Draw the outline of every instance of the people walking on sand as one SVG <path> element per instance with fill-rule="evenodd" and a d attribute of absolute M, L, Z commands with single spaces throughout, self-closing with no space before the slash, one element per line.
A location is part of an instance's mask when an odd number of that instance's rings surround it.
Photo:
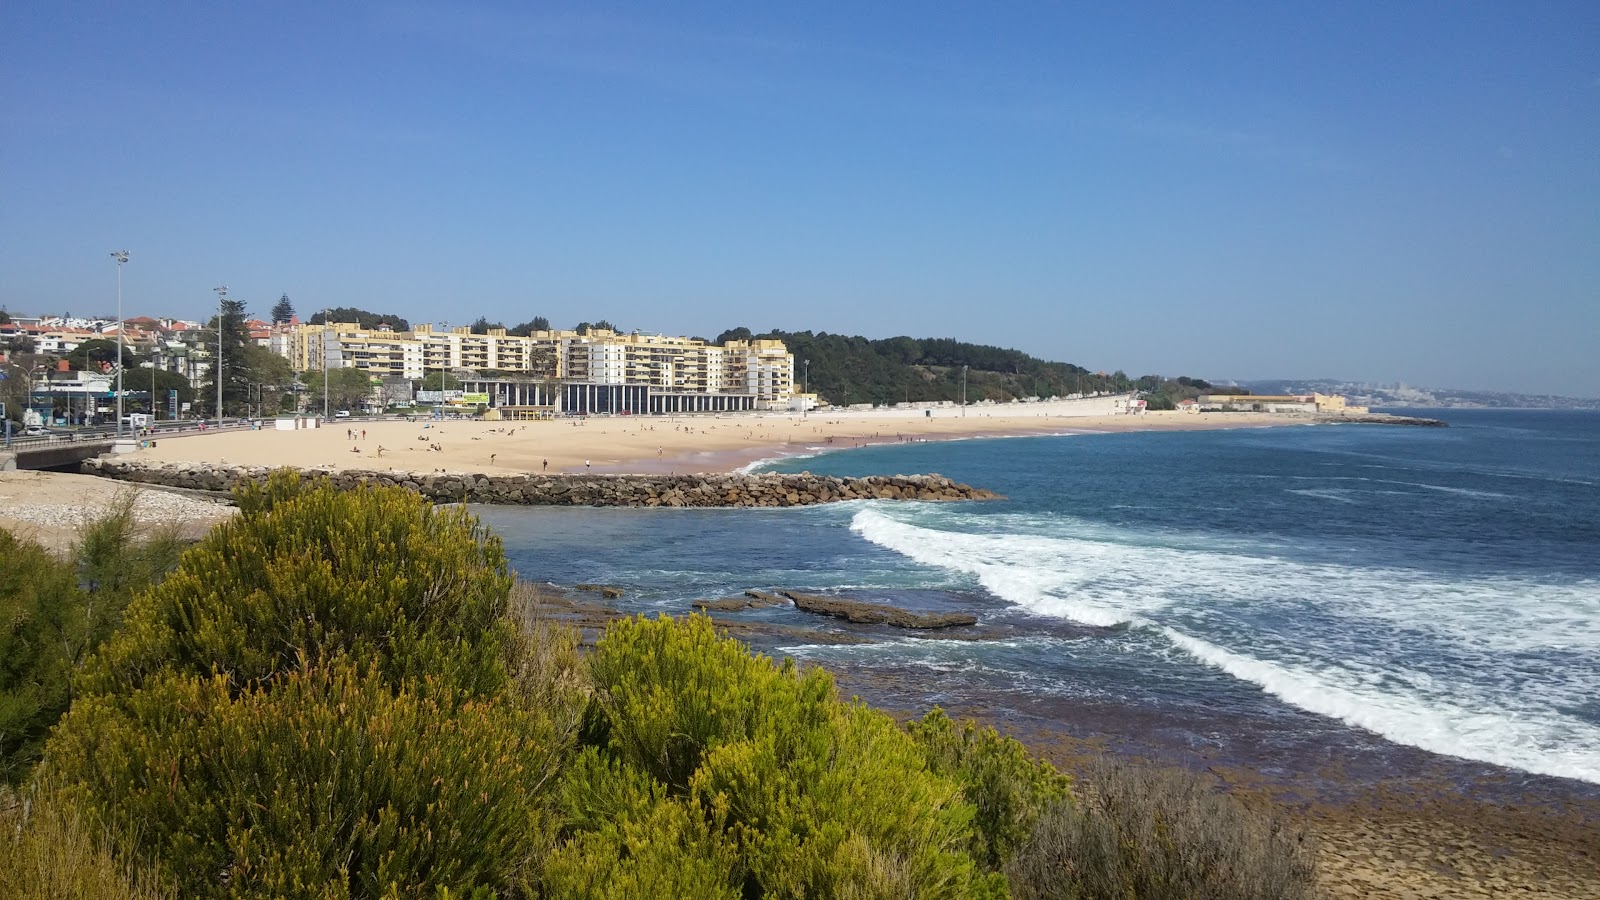
<path fill-rule="evenodd" d="M 590 470 L 591 466 L 590 460 L 586 459 L 585 464 L 586 472 Z"/>
<path fill-rule="evenodd" d="M 385 449 L 382 445 L 379 445 L 377 449 L 377 454 L 378 458 L 381 458 L 383 453 Z"/>
<path fill-rule="evenodd" d="M 360 433 L 362 441 L 366 439 L 367 434 L 365 429 L 361 429 Z"/>
<path fill-rule="evenodd" d="M 497 454 L 491 452 L 490 459 L 491 465 L 494 465 Z"/>

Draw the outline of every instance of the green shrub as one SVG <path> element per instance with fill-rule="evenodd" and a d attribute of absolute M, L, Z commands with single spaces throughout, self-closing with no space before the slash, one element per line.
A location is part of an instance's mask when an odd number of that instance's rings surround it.
<path fill-rule="evenodd" d="M 435 687 L 487 697 L 504 687 L 511 627 L 503 615 L 511 581 L 499 540 L 489 536 L 463 507 L 437 508 L 403 489 L 361 488 L 340 493 L 325 481 L 308 485 L 281 474 L 264 487 L 241 491 L 242 514 L 218 526 L 185 554 L 177 571 L 130 606 L 125 629 L 86 667 L 80 688 L 89 693 L 127 693 L 162 670 L 205 675 L 216 669 L 237 689 L 300 667 L 304 658 L 344 654 L 361 667 L 373 660 L 391 682 L 429 678 Z"/>
<path fill-rule="evenodd" d="M 929 772 L 923 751 L 885 715 L 838 699 L 831 676 L 819 669 L 799 673 L 790 661 L 779 665 L 715 634 L 710 619 L 697 615 L 683 621 L 634 619 L 612 623 L 590 659 L 597 703 L 587 736 L 619 767 L 613 778 L 631 789 L 585 790 L 580 794 L 630 799 L 607 803 L 628 808 L 644 806 L 642 784 L 652 784 L 650 796 L 685 800 L 738 851 L 728 877 L 738 883 L 743 896 L 779 897 L 974 896 L 1004 889 L 998 880 L 984 877 L 965 850 L 973 844 L 973 808 L 963 801 L 956 781 Z M 578 828 L 602 828 L 609 811 L 570 814 Z M 575 768 L 568 778 L 596 777 L 593 766 Z"/>
<path fill-rule="evenodd" d="M 173 525 L 148 528 L 140 536 L 133 510 L 137 495 L 135 490 L 124 488 L 104 510 L 80 527 L 73 554 L 81 585 L 92 593 L 114 595 L 122 601 L 96 610 L 89 627 L 97 645 L 119 626 L 123 609 L 133 594 L 159 582 L 176 567 L 187 543 Z"/>
<path fill-rule="evenodd" d="M 1021 900 L 1285 900 L 1315 896 L 1315 850 L 1306 833 L 1267 813 L 1250 811 L 1232 797 L 1217 792 L 1192 774 L 1106 761 L 1095 765 L 1079 779 L 1083 796 L 1077 805 L 1061 803 L 1039 820 L 1028 843 L 1009 862 L 1006 871 L 1014 897 Z"/>
<path fill-rule="evenodd" d="M 924 751 L 932 771 L 959 781 L 966 799 L 975 806 L 978 842 L 973 854 L 986 868 L 999 868 L 1028 837 L 1041 814 L 1069 796 L 1070 780 L 1044 761 L 1034 758 L 1020 742 L 1000 735 L 993 727 L 980 727 L 970 720 L 958 725 L 937 707 L 921 720 L 909 723 L 908 731 Z"/>
<path fill-rule="evenodd" d="M 561 794 L 561 811 L 572 836 L 548 859 L 544 882 L 546 896 L 569 898 L 617 898 L 652 897 L 739 898 L 737 849 L 701 809 L 684 799 L 671 796 L 664 785 L 647 774 L 589 747 L 581 752 L 565 774 Z"/>
<path fill-rule="evenodd" d="M 224 677 L 169 673 L 150 679 L 133 695 L 84 697 L 75 704 L 50 744 L 49 764 L 69 781 L 76 800 L 118 830 L 136 831 L 140 856 L 156 860 L 184 897 L 339 897 L 422 896 L 443 885 L 467 891 L 485 887 L 505 896 L 525 894 L 552 834 L 545 796 L 562 746 L 539 716 L 499 701 L 469 701 L 451 708 L 436 698 L 395 688 L 373 665 L 363 672 L 346 661 L 317 663 L 237 693 Z"/>
<path fill-rule="evenodd" d="M 73 647 L 82 643 L 84 598 L 70 565 L 55 558 L 41 546 L 17 539 L 6 530 L 0 531 L 0 632 L 0 783 L 17 783 L 37 759 L 46 735 L 68 706 Z"/>
<path fill-rule="evenodd" d="M 98 900 L 165 900 L 174 896 L 152 873 L 117 855 L 103 831 L 92 825 L 72 804 L 66 803 L 48 786 L 35 784 L 25 788 L 20 796 L 0 792 L 0 896 L 12 900 L 78 900 L 83 897 Z"/>
<path fill-rule="evenodd" d="M 0 784 L 17 784 L 39 757 L 45 735 L 67 709 L 71 698 L 71 676 L 80 663 L 119 628 L 132 594 L 160 580 L 174 566 L 183 545 L 171 529 L 156 529 L 141 537 L 136 534 L 132 507 L 136 494 L 126 490 L 105 510 L 84 524 L 71 556 L 61 560 L 40 546 L 0 530 L 0 662 Z"/>

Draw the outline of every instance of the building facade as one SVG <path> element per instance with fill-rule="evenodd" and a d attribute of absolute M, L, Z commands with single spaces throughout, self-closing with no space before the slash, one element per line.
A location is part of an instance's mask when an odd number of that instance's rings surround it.
<path fill-rule="evenodd" d="M 696 338 L 606 331 L 538 331 L 526 336 L 509 335 L 504 328 L 477 335 L 464 326 L 441 330 L 423 323 L 406 332 L 365 328 L 353 323 L 284 326 L 271 335 L 269 346 L 286 357 L 296 372 L 355 367 L 376 378 L 423 379 L 429 372 L 466 370 L 476 374 L 460 376 L 476 386 L 466 393 L 489 393 L 492 405 L 553 407 L 568 412 L 681 412 L 787 408 L 793 391 L 794 359 L 782 342 L 773 340 L 731 341 L 721 347 Z M 530 390 L 537 401 L 526 403 Z"/>

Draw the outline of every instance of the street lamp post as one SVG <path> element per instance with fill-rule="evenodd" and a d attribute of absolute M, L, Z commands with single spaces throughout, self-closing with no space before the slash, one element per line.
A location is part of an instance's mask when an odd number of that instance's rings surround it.
<path fill-rule="evenodd" d="M 450 342 L 448 336 L 449 327 L 447 321 L 440 320 L 441 333 L 444 337 L 443 352 L 443 359 L 441 363 L 441 376 L 440 389 L 435 411 L 435 418 L 442 420 L 445 395 L 447 373 L 450 361 Z"/>
<path fill-rule="evenodd" d="M 803 387 L 801 400 L 802 404 L 803 418 L 808 415 L 809 407 L 809 359 L 803 360 Z"/>
<path fill-rule="evenodd" d="M 968 366 L 963 364 L 962 371 L 962 416 L 966 417 L 967 395 L 967 378 Z"/>
<path fill-rule="evenodd" d="M 326 307 L 323 311 L 323 329 L 320 335 L 319 345 L 322 362 L 324 389 L 324 411 L 323 420 L 326 421 L 329 415 L 329 395 L 327 349 L 327 335 L 329 326 L 328 311 Z"/>
<path fill-rule="evenodd" d="M 123 350 L 124 328 L 122 308 L 122 268 L 129 258 L 129 252 L 125 250 L 111 251 L 111 256 L 115 261 L 117 269 L 117 398 L 116 406 L 117 426 L 116 437 L 121 439 L 124 408 L 123 403 Z"/>
<path fill-rule="evenodd" d="M 216 354 L 213 363 L 217 387 L 216 410 L 216 423 L 218 428 L 222 427 L 223 388 L 223 310 L 228 288 L 225 284 L 214 289 L 219 298 L 219 305 Z"/>

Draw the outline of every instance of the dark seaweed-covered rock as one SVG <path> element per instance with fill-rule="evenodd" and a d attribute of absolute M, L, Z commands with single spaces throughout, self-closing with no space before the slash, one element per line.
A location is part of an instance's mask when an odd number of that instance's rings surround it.
<path fill-rule="evenodd" d="M 942 613 L 922 614 L 895 607 L 838 597 L 832 597 L 782 590 L 783 595 L 793 601 L 797 609 L 817 614 L 831 616 L 859 624 L 882 624 L 909 629 L 932 629 L 975 625 L 978 617 L 969 613 Z"/>

